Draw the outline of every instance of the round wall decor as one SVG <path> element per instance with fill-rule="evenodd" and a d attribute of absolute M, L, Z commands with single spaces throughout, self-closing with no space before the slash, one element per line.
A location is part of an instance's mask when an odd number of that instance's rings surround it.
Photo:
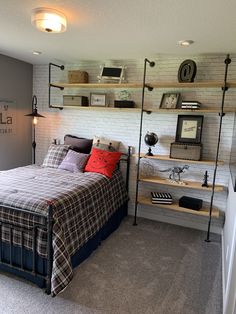
<path fill-rule="evenodd" d="M 196 75 L 196 73 L 197 69 L 196 64 L 193 60 L 188 59 L 184 61 L 183 61 L 180 66 L 178 72 L 178 81 L 181 82 L 193 82 Z"/>

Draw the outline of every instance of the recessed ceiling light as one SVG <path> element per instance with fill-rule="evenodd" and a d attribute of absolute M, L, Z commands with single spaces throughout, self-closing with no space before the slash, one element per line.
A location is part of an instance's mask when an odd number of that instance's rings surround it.
<path fill-rule="evenodd" d="M 43 53 L 40 51 L 33 51 L 34 56 L 35 55 L 39 55 Z"/>
<path fill-rule="evenodd" d="M 185 47 L 189 46 L 195 42 L 192 40 L 181 40 L 177 42 L 179 43 L 178 44 L 181 46 Z"/>
<path fill-rule="evenodd" d="M 31 22 L 37 29 L 43 32 L 54 33 L 60 33 L 66 31 L 67 22 L 64 14 L 54 9 L 48 8 L 37 8 L 32 11 Z"/>

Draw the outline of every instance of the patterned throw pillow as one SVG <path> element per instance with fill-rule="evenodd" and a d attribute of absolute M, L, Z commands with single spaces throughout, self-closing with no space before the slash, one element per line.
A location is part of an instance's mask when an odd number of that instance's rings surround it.
<path fill-rule="evenodd" d="M 70 146 L 68 145 L 61 145 L 51 144 L 45 157 L 42 166 L 45 167 L 58 168 L 58 167 L 61 163 L 65 157 L 68 151 Z"/>
<path fill-rule="evenodd" d="M 72 150 L 69 150 L 66 156 L 58 168 L 60 169 L 67 170 L 71 172 L 83 172 L 85 166 L 89 157 L 89 155 L 88 154 L 78 153 Z"/>
<path fill-rule="evenodd" d="M 85 168 L 85 172 L 93 172 L 100 173 L 110 178 L 111 178 L 114 170 L 115 170 L 116 166 L 119 161 L 121 156 L 121 152 L 111 152 L 93 147 L 91 155 L 87 163 Z"/>

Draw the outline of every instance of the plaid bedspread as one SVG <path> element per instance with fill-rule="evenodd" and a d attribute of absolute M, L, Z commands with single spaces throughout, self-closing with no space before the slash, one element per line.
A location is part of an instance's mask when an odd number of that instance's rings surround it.
<path fill-rule="evenodd" d="M 28 166 L 0 172 L 0 217 L 3 222 L 13 222 L 20 226 L 32 227 L 32 218 L 30 214 L 20 213 L 14 214 L 9 210 L 3 209 L 1 205 L 10 206 L 46 214 L 48 207 L 48 201 L 53 201 L 53 217 L 54 221 L 53 230 L 53 258 L 52 281 L 52 294 L 55 295 L 62 291 L 69 283 L 72 280 L 73 274 L 71 263 L 71 256 L 97 232 L 107 221 L 112 214 L 128 199 L 121 173 L 116 171 L 111 180 L 98 173 L 72 173 L 64 170 L 49 168 L 44 168 L 37 166 Z M 39 255 L 46 258 L 46 252 L 47 236 L 43 230 L 38 233 L 36 248 Z M 29 249 L 32 249 L 32 236 L 29 234 L 24 234 L 24 246 Z M 13 243 L 20 246 L 20 235 L 16 230 L 13 234 Z M 9 241 L 9 232 L 8 228 L 3 228 L 2 237 L 3 241 Z"/>

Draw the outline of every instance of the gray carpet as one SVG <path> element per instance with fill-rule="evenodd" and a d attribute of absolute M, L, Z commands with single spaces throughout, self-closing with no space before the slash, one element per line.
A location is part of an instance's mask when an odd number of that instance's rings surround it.
<path fill-rule="evenodd" d="M 64 292 L 55 298 L 45 295 L 42 290 L 33 285 L 12 276 L 0 272 L 0 314 L 18 313 L 45 314 L 49 313 L 86 314 L 140 314 L 222 314 L 221 256 L 221 247 L 220 236 L 212 235 L 211 243 L 205 243 L 205 233 L 200 231 L 152 221 L 144 219 L 138 219 L 138 226 L 132 227 L 132 217 L 127 217 L 116 232 L 111 235 L 87 260 L 76 269 L 73 281 Z"/>

